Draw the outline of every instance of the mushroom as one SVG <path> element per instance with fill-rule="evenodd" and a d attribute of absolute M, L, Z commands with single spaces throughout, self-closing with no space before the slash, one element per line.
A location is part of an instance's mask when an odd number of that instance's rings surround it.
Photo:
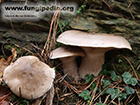
<path fill-rule="evenodd" d="M 38 98 L 45 94 L 52 86 L 55 76 L 55 72 L 53 68 L 51 68 L 46 64 L 45 63 L 40 61 L 37 57 L 33 56 L 24 56 L 19 58 L 15 61 L 15 62 L 7 67 L 4 71 L 3 78 L 5 82 L 12 91 L 14 93 L 18 96 L 20 96 L 27 99 L 33 99 Z"/>
<path fill-rule="evenodd" d="M 75 80 L 78 80 L 79 76 L 77 71 L 78 67 L 77 65 L 76 58 L 77 56 L 81 56 L 83 57 L 85 56 L 84 53 L 81 48 L 72 46 L 62 46 L 64 47 L 60 47 L 54 50 L 50 53 L 50 59 L 55 59 L 59 58 L 62 62 L 62 66 L 63 68 L 64 74 L 67 74 L 75 78 Z"/>
<path fill-rule="evenodd" d="M 57 42 L 63 43 L 63 44 L 75 46 L 79 46 L 83 49 L 85 53 L 85 57 L 82 58 L 81 65 L 79 69 L 79 74 L 81 78 L 85 78 L 83 77 L 87 74 L 94 74 L 94 76 L 97 76 L 102 69 L 102 64 L 104 64 L 104 56 L 105 52 L 106 52 L 112 49 L 117 48 L 117 49 L 121 48 L 125 48 L 131 50 L 131 47 L 128 41 L 124 38 L 120 36 L 118 36 L 111 34 L 103 34 L 97 33 L 99 34 L 88 33 L 80 31 L 74 30 L 68 30 L 70 31 L 66 31 L 60 35 L 57 39 Z"/>

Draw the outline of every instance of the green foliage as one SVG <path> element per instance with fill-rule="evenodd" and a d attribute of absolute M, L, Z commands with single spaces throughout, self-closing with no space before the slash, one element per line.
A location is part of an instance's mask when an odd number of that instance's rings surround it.
<path fill-rule="evenodd" d="M 55 71 L 56 73 L 56 67 L 53 67 Z"/>
<path fill-rule="evenodd" d="M 77 13 L 82 13 L 82 10 L 85 9 L 86 5 L 84 4 L 85 5 L 81 5 L 81 6 L 77 11 Z"/>
<path fill-rule="evenodd" d="M 10 101 L 14 100 L 16 96 L 14 95 L 8 100 Z"/>
<path fill-rule="evenodd" d="M 106 92 L 105 92 L 106 94 L 110 94 L 111 95 L 111 99 L 115 98 L 116 96 L 120 98 L 120 100 L 123 99 L 123 98 L 126 99 L 127 98 L 127 94 L 126 93 L 119 93 L 118 89 L 114 89 L 114 88 L 109 88 L 106 90 Z M 117 95 L 118 95 L 118 96 Z"/>
<path fill-rule="evenodd" d="M 130 85 L 134 86 L 139 82 L 134 78 L 132 78 L 131 74 L 128 72 L 124 72 L 122 75 L 122 76 L 116 74 L 116 72 L 112 70 L 109 71 L 104 68 L 107 66 L 103 65 L 103 70 L 98 74 L 104 75 L 108 75 L 109 73 L 110 77 L 110 80 L 105 78 L 105 76 L 102 80 L 102 82 L 103 86 L 101 88 L 100 86 L 101 90 L 103 89 L 104 91 L 101 92 L 101 95 L 108 94 L 110 94 L 111 98 L 111 99 L 118 98 L 119 100 L 126 99 L 127 99 L 128 95 L 134 94 L 135 92 L 136 91 L 132 88 L 128 86 L 125 87 L 123 91 L 122 91 L 117 88 L 112 88 L 110 87 L 105 90 L 104 90 L 106 87 L 110 85 L 114 82 L 115 82 L 119 81 L 123 83 L 124 81 L 127 85 L 131 84 Z M 97 84 L 96 82 L 97 81 L 93 82 L 89 89 L 90 89 L 90 91 L 88 90 L 84 90 L 81 94 L 80 92 L 79 96 L 84 98 L 85 101 L 86 99 L 88 104 L 89 102 L 87 101 L 91 100 L 91 96 L 90 93 L 91 89 L 93 91 L 95 88 Z M 86 82 L 84 83 L 89 83 L 94 79 L 94 75 L 90 75 L 89 74 L 85 75 Z M 103 105 L 102 103 L 98 103 L 95 105 Z M 98 86 L 96 90 L 97 91 L 99 91 L 99 88 Z"/>
<path fill-rule="evenodd" d="M 21 99 L 23 98 L 16 96 L 14 93 L 10 99 L 9 98 L 10 103 L 11 101 L 15 101 L 21 104 L 18 105 L 29 105 L 29 101 L 26 99 Z"/>
<path fill-rule="evenodd" d="M 116 75 L 115 71 L 112 70 L 107 72 L 111 75 L 111 79 L 114 81 L 116 81 L 122 79 L 121 76 L 117 75 Z"/>
<path fill-rule="evenodd" d="M 122 78 L 122 77 L 116 74 L 115 71 L 112 70 L 108 71 L 105 69 L 103 70 L 99 73 L 105 75 L 106 74 L 110 74 L 111 75 L 111 79 L 114 81 L 121 80 Z"/>
<path fill-rule="evenodd" d="M 118 96 L 120 99 L 121 101 L 124 97 L 125 100 L 127 98 L 127 94 L 126 93 L 122 93 L 122 91 Z"/>
<path fill-rule="evenodd" d="M 139 82 L 134 78 L 132 78 L 131 74 L 129 72 L 125 72 L 122 74 L 123 80 L 126 84 L 132 84 L 130 85 L 134 86 Z"/>
<path fill-rule="evenodd" d="M 79 94 L 79 96 L 84 98 L 84 100 L 91 100 L 91 98 L 89 90 L 85 90 Z"/>
<path fill-rule="evenodd" d="M 65 32 L 63 31 L 64 27 L 69 28 L 70 28 L 68 22 L 69 24 L 68 20 L 63 21 L 65 22 L 59 22 L 58 25 L 60 29 L 61 33 Z M 58 22 L 58 19 L 57 20 Z M 58 33 L 59 33 L 59 32 L 58 31 Z"/>
<path fill-rule="evenodd" d="M 118 63 L 122 63 L 122 59 L 120 59 L 119 58 Z"/>
<path fill-rule="evenodd" d="M 135 90 L 134 89 L 129 87 L 130 86 L 126 86 L 125 88 L 127 96 L 128 95 L 136 93 L 135 92 Z"/>
<path fill-rule="evenodd" d="M 102 79 L 103 85 L 104 88 L 111 84 L 112 83 L 108 80 L 104 79 Z"/>
<path fill-rule="evenodd" d="M 85 78 L 86 79 L 85 83 L 88 83 L 92 81 L 94 77 L 94 75 L 92 73 L 91 75 L 87 74 L 86 73 Z"/>
<path fill-rule="evenodd" d="M 117 89 L 109 88 L 106 90 L 106 93 L 111 95 L 111 99 L 112 99 L 118 94 L 118 90 Z"/>
<path fill-rule="evenodd" d="M 93 90 L 94 90 L 96 86 L 96 82 L 92 83 L 91 87 L 89 88 Z"/>
<path fill-rule="evenodd" d="M 3 84 L 2 82 L 2 85 L 6 85 L 5 81 Z"/>
<path fill-rule="evenodd" d="M 28 105 L 30 103 L 25 99 L 21 100 L 22 103 L 19 105 Z"/>

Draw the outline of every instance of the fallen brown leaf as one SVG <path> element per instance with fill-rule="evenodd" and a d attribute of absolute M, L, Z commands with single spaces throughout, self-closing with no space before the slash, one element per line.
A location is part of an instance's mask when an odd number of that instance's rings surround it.
<path fill-rule="evenodd" d="M 2 77 L 4 69 L 8 66 L 8 62 L 3 58 L 1 59 L 0 60 L 0 79 Z"/>
<path fill-rule="evenodd" d="M 16 48 L 12 48 L 11 52 L 13 53 L 11 54 L 13 55 L 9 56 L 7 61 L 3 58 L 0 59 L 0 78 L 2 78 L 3 72 L 6 67 L 16 58 L 17 54 L 16 50 L 14 49 Z"/>

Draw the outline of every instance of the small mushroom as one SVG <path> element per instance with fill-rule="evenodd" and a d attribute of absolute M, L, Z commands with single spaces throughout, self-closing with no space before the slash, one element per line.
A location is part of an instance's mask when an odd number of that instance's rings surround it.
<path fill-rule="evenodd" d="M 61 60 L 62 61 L 62 65 L 64 72 L 64 74 L 67 74 L 75 78 L 76 81 L 79 77 L 78 72 L 77 73 L 78 68 L 76 60 L 77 55 L 78 56 L 83 56 L 81 57 L 85 56 L 84 53 L 81 48 L 72 46 L 62 46 L 64 47 L 60 47 L 54 50 L 50 53 L 50 59 L 57 59 L 57 58 Z"/>
<path fill-rule="evenodd" d="M 15 62 L 7 67 L 4 71 L 3 78 L 5 82 L 12 91 L 14 93 L 18 96 L 20 96 L 27 99 L 33 99 L 41 97 L 44 94 L 51 88 L 55 77 L 55 73 L 54 69 L 49 67 L 48 65 L 43 62 L 40 61 L 37 57 L 33 56 L 24 56 L 19 58 L 18 58 Z"/>
<path fill-rule="evenodd" d="M 78 46 L 82 48 L 85 53 L 85 57 L 82 58 L 81 65 L 79 69 L 79 74 L 81 78 L 85 78 L 83 77 L 87 74 L 94 74 L 96 77 L 98 74 L 102 69 L 102 64 L 104 64 L 104 56 L 105 52 L 106 52 L 112 49 L 117 48 L 117 49 L 124 48 L 131 50 L 131 47 L 128 41 L 124 38 L 120 36 L 118 36 L 111 34 L 98 34 L 88 33 L 80 31 L 74 30 L 68 30 L 70 31 L 66 31 L 60 35 L 57 39 L 57 42 L 59 42 L 67 45 Z"/>

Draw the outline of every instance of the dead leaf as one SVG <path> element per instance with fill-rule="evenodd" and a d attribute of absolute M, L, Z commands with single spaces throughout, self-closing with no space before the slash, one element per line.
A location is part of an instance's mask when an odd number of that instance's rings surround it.
<path fill-rule="evenodd" d="M 7 59 L 8 64 L 9 64 L 15 59 L 17 55 L 16 48 L 12 48 L 11 53 L 12 51 L 12 55 L 8 57 L 8 61 Z"/>
<path fill-rule="evenodd" d="M 1 59 L 0 60 L 0 79 L 2 77 L 4 69 L 8 66 L 8 62 L 3 58 Z"/>
<path fill-rule="evenodd" d="M 12 51 L 12 55 L 8 57 L 8 60 L 7 61 L 3 58 L 0 59 L 0 78 L 2 78 L 3 72 L 6 67 L 15 59 L 17 55 L 16 48 L 12 48 L 11 53 Z"/>

